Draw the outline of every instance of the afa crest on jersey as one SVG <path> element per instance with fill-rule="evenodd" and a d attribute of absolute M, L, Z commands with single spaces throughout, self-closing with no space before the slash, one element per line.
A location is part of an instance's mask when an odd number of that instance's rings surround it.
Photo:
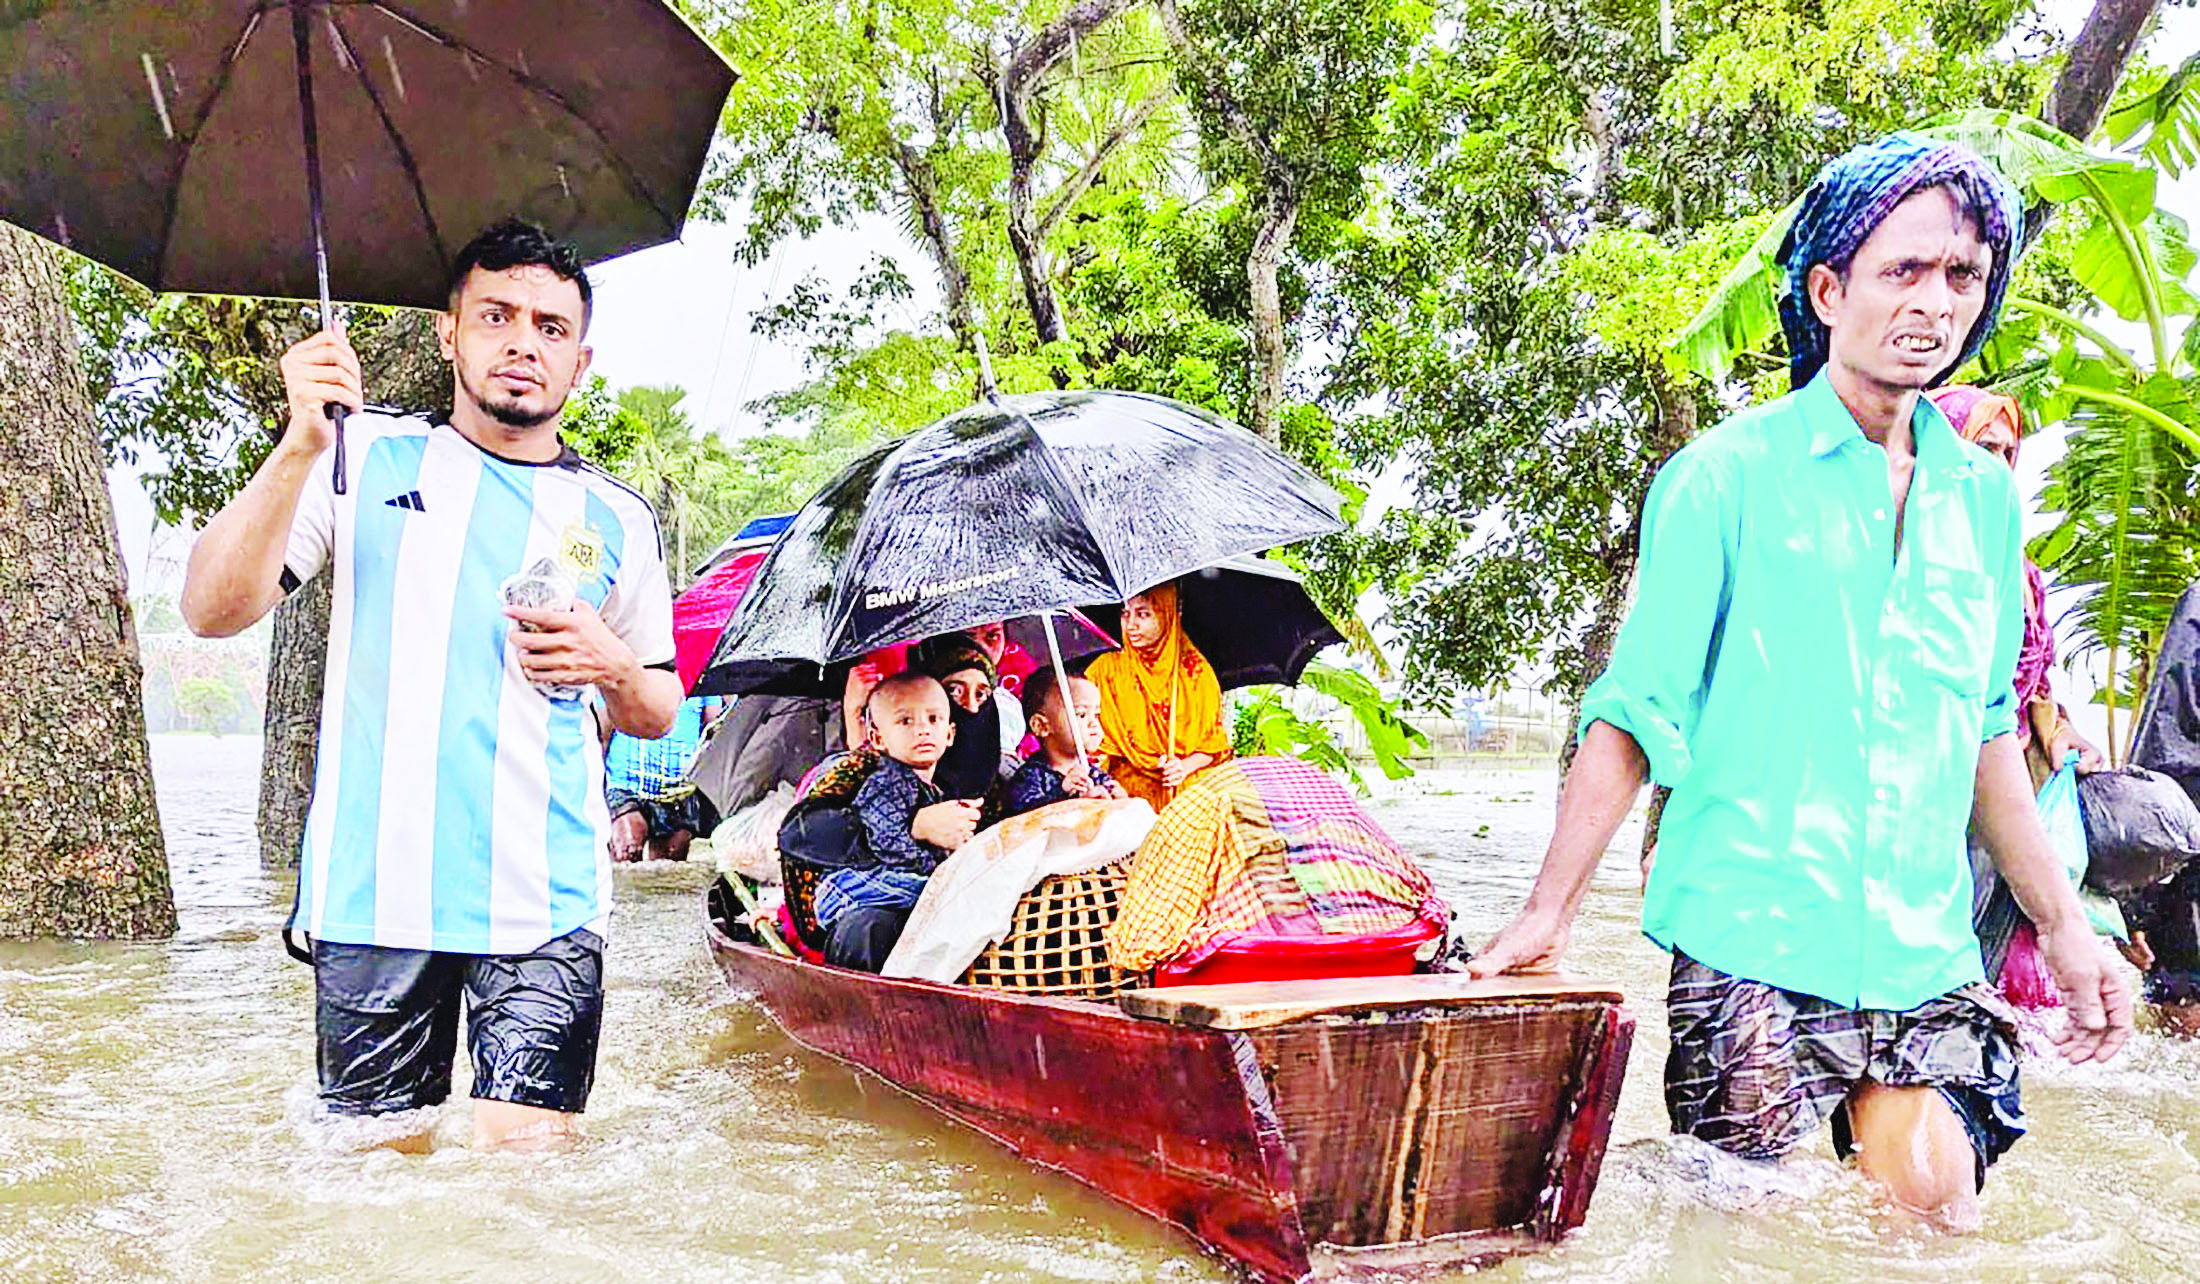
<path fill-rule="evenodd" d="M 602 575 L 606 556 L 604 538 L 596 527 L 579 521 L 567 526 L 561 534 L 558 556 L 559 565 L 580 585 L 595 581 Z"/>

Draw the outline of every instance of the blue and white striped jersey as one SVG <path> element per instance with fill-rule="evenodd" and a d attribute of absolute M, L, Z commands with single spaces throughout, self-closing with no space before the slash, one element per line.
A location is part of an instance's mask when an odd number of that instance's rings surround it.
<path fill-rule="evenodd" d="M 511 462 L 484 451 L 450 426 L 368 412 L 347 419 L 348 493 L 334 495 L 326 459 L 312 471 L 289 537 L 284 585 L 294 588 L 331 563 L 335 579 L 316 785 L 301 859 L 300 926 L 319 940 L 475 954 L 524 952 L 582 926 L 602 933 L 612 899 L 603 764 L 591 714 L 580 699 L 551 699 L 524 677 L 508 637 L 501 583 L 546 558 L 557 564 L 645 665 L 670 668 L 674 654 L 668 584 L 655 517 L 641 497 L 568 449 L 553 463 Z"/>

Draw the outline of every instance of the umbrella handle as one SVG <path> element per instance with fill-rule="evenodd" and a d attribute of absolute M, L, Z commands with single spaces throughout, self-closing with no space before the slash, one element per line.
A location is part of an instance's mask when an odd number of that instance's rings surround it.
<path fill-rule="evenodd" d="M 334 494 L 341 495 L 347 493 L 345 455 L 344 424 L 349 409 L 338 403 L 329 403 L 325 409 L 334 426 L 333 443 L 332 486 Z"/>
<path fill-rule="evenodd" d="M 1082 730 L 1074 710 L 1074 700 L 1068 682 L 1068 676 L 1063 663 L 1052 611 L 1042 615 L 1051 662 L 1062 704 L 1067 713 L 1067 720 L 1071 728 L 1073 740 L 1080 762 L 1089 762 L 1088 751 L 1083 739 Z"/>
<path fill-rule="evenodd" d="M 313 238 L 321 323 L 324 330 L 335 329 L 327 260 L 322 178 L 319 150 L 315 99 L 311 74 L 309 4 L 304 0 L 290 0 L 303 147 L 306 164 L 309 210 Z M 331 403 L 325 409 L 334 426 L 332 490 L 339 496 L 347 492 L 343 427 L 346 410 L 342 405 Z"/>

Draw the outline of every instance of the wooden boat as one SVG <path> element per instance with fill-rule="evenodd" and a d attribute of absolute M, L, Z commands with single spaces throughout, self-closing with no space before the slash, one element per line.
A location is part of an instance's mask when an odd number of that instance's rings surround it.
<path fill-rule="evenodd" d="M 1033 1162 L 1053 1168 L 1178 1229 L 1260 1281 L 1298 1281 L 1472 1265 L 1552 1241 L 1584 1220 L 1605 1149 L 1635 1026 L 1616 988 L 1560 976 L 1476 981 L 1460 973 L 1135 990 L 1106 1001 L 1036 997 L 1005 990 L 900 980 L 799 961 L 733 938 L 724 885 L 710 894 L 708 943 L 729 984 L 757 998 L 796 1042 L 872 1073 Z"/>

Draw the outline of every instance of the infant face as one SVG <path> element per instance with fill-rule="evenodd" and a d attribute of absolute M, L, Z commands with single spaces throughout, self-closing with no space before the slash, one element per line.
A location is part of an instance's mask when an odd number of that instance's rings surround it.
<path fill-rule="evenodd" d="M 953 737 L 946 691 L 935 681 L 916 684 L 882 686 L 874 695 L 871 706 L 871 718 L 879 747 L 887 756 L 922 771 L 937 765 Z"/>

